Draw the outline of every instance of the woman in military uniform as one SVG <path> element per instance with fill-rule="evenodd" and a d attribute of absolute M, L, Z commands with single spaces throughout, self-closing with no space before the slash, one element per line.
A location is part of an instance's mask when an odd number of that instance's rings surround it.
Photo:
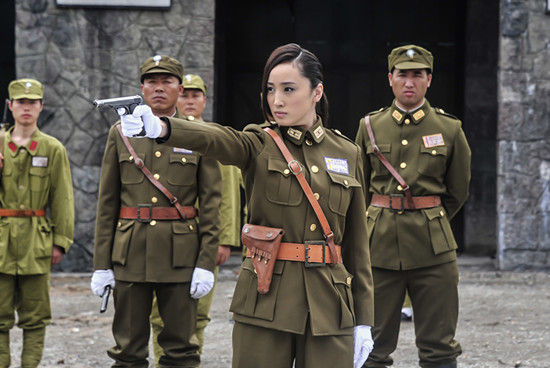
<path fill-rule="evenodd" d="M 262 86 L 262 107 L 267 123 L 247 126 L 242 132 L 215 124 L 204 124 L 169 118 L 158 119 L 144 106 L 139 106 L 132 115 L 122 116 L 123 131 L 130 136 L 138 134 L 143 126 L 149 137 L 157 138 L 160 130 L 161 141 L 195 150 L 224 164 L 237 166 L 242 169 L 246 192 L 250 224 L 284 229 L 283 243 L 295 245 L 297 261 L 280 260 L 276 262 L 269 291 L 265 295 L 257 292 L 257 277 L 250 257 L 244 260 L 230 309 L 234 314 L 235 324 L 233 332 L 233 367 L 297 367 L 361 367 L 372 347 L 370 328 L 373 323 L 373 295 L 369 253 L 365 243 L 366 223 L 361 152 L 358 146 L 336 131 L 325 128 L 322 124 L 327 121 L 328 102 L 324 93 L 321 66 L 315 55 L 295 44 L 288 44 L 274 50 L 265 65 Z M 330 249 L 325 243 L 320 221 L 274 141 L 265 130 L 266 126 L 275 131 L 298 162 L 329 224 L 341 253 L 340 259 L 329 257 Z M 304 248 L 311 253 L 315 247 L 322 247 L 332 263 L 304 258 Z"/>

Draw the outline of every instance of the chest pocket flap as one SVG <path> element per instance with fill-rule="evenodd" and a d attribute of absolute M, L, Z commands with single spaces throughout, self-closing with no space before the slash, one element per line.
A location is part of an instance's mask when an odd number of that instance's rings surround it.
<path fill-rule="evenodd" d="M 171 185 L 176 185 L 189 186 L 195 184 L 197 179 L 196 173 L 198 168 L 199 156 L 196 154 L 186 154 L 170 153 L 170 164 L 168 173 L 166 174 L 167 180 Z"/>
<path fill-rule="evenodd" d="M 391 144 L 387 143 L 389 144 L 378 144 L 378 145 L 380 152 L 385 153 L 387 153 L 391 151 Z M 374 150 L 371 144 L 369 142 L 369 144 L 367 147 L 367 154 L 374 154 Z"/>
<path fill-rule="evenodd" d="M 327 171 L 328 174 L 331 180 L 332 185 L 330 185 L 329 198 L 329 208 L 334 212 L 340 215 L 345 216 L 352 197 L 352 191 L 350 188 L 361 186 L 360 182 L 355 178 L 351 176 Z"/>
<path fill-rule="evenodd" d="M 48 186 L 49 182 L 49 172 L 48 168 L 40 167 L 32 167 L 29 169 L 29 173 L 30 189 L 33 191 L 41 191 L 45 190 Z"/>
<path fill-rule="evenodd" d="M 447 155 L 447 146 L 439 146 L 427 148 L 422 145 L 421 144 L 420 149 L 421 154 L 419 158 L 418 167 L 418 172 L 424 175 L 437 178 L 443 178 L 446 169 Z"/>
<path fill-rule="evenodd" d="M 296 206 L 300 204 L 303 198 L 303 192 L 298 181 L 290 171 L 288 167 L 287 162 L 280 158 L 270 156 L 268 160 L 268 167 L 267 178 L 265 178 L 266 198 L 271 202 L 276 204 L 292 206 Z"/>
<path fill-rule="evenodd" d="M 135 164 L 134 157 L 127 152 L 121 152 L 118 157 L 120 168 L 121 182 L 124 184 L 137 184 L 142 182 L 144 178 L 144 175 L 141 171 Z M 145 154 L 141 152 L 136 152 L 139 158 L 145 162 Z"/>

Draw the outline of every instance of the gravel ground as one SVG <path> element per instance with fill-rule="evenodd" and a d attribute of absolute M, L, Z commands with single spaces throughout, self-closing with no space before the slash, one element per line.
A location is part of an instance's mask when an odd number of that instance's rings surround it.
<path fill-rule="evenodd" d="M 550 368 L 550 273 L 538 272 L 497 272 L 489 258 L 459 257 L 460 278 L 459 288 L 461 305 L 457 338 L 462 343 L 463 353 L 459 360 L 460 368 L 491 368 L 522 367 Z M 113 343 L 110 327 L 113 309 L 111 299 L 108 311 L 104 314 L 99 314 L 100 299 L 92 295 L 89 289 L 89 274 L 52 274 L 51 294 L 53 319 L 47 330 L 46 345 L 41 367 L 69 367 L 74 368 L 109 367 L 111 363 L 105 352 Z M 228 311 L 238 269 L 238 256 L 232 256 L 230 264 L 221 269 L 211 314 L 213 319 L 206 330 L 206 339 L 201 368 L 228 368 L 231 364 L 231 315 Z M 395 368 L 406 368 L 417 367 L 417 356 L 414 340 L 413 323 L 406 322 L 402 324 L 398 348 L 394 355 Z M 21 331 L 16 328 L 11 331 L 12 366 L 18 367 L 21 347 Z"/>

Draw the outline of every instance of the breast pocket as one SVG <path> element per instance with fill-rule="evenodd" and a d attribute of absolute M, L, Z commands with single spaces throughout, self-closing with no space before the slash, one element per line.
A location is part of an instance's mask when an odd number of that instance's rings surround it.
<path fill-rule="evenodd" d="M 171 185 L 180 186 L 185 186 L 194 185 L 196 181 L 199 158 L 196 154 L 170 154 L 170 163 L 167 175 L 167 180 Z"/>
<path fill-rule="evenodd" d="M 141 183 L 144 179 L 144 175 L 140 169 L 135 165 L 135 158 L 128 153 L 121 153 L 119 156 L 119 163 L 120 169 L 121 183 L 126 185 L 131 184 L 137 184 Z M 144 161 L 145 161 L 145 153 L 137 153 L 138 157 Z"/>
<path fill-rule="evenodd" d="M 352 194 L 352 188 L 361 186 L 359 181 L 353 177 L 348 175 L 339 174 L 328 171 L 331 182 L 329 193 L 329 208 L 334 212 L 340 215 L 345 216 L 351 200 Z"/>
<path fill-rule="evenodd" d="M 48 189 L 50 184 L 50 177 L 48 168 L 40 167 L 31 167 L 29 171 L 29 181 L 30 181 L 29 185 L 31 191 L 44 191 Z"/>
<path fill-rule="evenodd" d="M 271 202 L 276 204 L 292 206 L 298 206 L 301 202 L 303 198 L 303 192 L 298 182 L 298 181 L 290 171 L 286 162 L 277 158 L 270 157 L 268 161 L 268 171 L 266 179 L 266 198 Z"/>
<path fill-rule="evenodd" d="M 182 222 L 178 221 L 172 222 L 172 265 L 174 268 L 187 267 L 194 267 L 198 255 L 199 247 L 199 242 L 197 230 L 197 225 L 195 220 Z"/>
<path fill-rule="evenodd" d="M 388 176 L 391 174 L 386 167 L 382 163 L 375 153 L 371 145 L 367 146 L 367 153 L 372 169 L 371 175 L 374 177 L 381 176 Z M 378 144 L 380 151 L 387 160 L 391 162 L 391 144 Z"/>
<path fill-rule="evenodd" d="M 423 175 L 431 177 L 439 178 L 443 178 L 446 171 L 447 153 L 447 147 L 443 146 L 427 148 L 423 146 L 420 146 L 420 155 L 418 165 L 418 172 Z"/>

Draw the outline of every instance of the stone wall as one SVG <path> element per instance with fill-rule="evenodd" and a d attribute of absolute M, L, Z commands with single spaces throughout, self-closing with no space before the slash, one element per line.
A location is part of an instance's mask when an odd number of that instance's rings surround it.
<path fill-rule="evenodd" d="M 498 240 L 499 246 L 498 259 L 500 268 L 505 269 L 538 268 L 550 268 L 550 15 L 545 13 L 545 0 L 501 0 L 499 83 L 498 100 L 499 106 L 498 153 Z"/>
<path fill-rule="evenodd" d="M 96 112 L 90 102 L 94 99 L 139 94 L 139 65 L 147 58 L 156 54 L 165 54 L 177 58 L 183 63 L 186 73 L 196 73 L 202 75 L 208 86 L 209 101 L 205 115 L 206 120 L 211 118 L 214 62 L 214 30 L 215 0 L 172 0 L 172 9 L 165 11 L 124 10 L 107 10 L 72 8 L 57 8 L 54 0 L 16 0 L 16 74 L 18 78 L 33 77 L 45 83 L 44 111 L 39 122 L 40 129 L 56 137 L 66 146 L 71 164 L 75 197 L 75 243 L 64 260 L 56 269 L 66 271 L 80 271 L 91 270 L 96 206 L 100 166 L 109 127 L 118 117 L 113 111 Z"/>

